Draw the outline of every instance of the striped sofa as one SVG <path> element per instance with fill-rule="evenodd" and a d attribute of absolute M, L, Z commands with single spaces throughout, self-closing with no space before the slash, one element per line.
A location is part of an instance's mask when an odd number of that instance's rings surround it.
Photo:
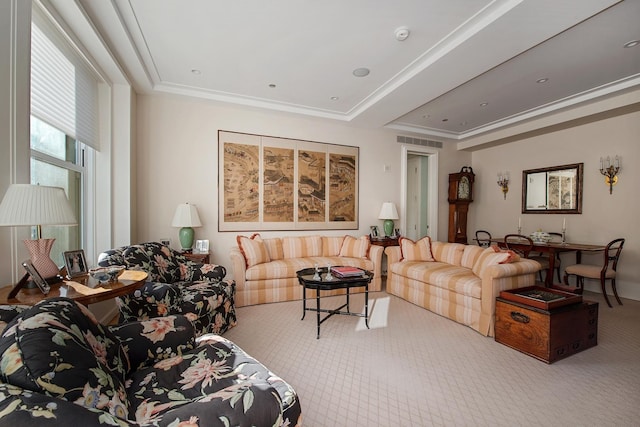
<path fill-rule="evenodd" d="M 542 267 L 534 260 L 521 259 L 514 253 L 500 250 L 496 247 L 483 248 L 479 246 L 431 241 L 426 237 L 416 242 L 401 237 L 399 246 L 385 248 L 388 266 L 386 291 L 433 312 L 470 327 L 485 336 L 494 336 L 495 299 L 502 290 L 534 285 L 537 271 Z"/>
<path fill-rule="evenodd" d="M 342 265 L 362 268 L 374 272 L 374 277 L 369 286 L 369 291 L 380 291 L 382 283 L 381 278 L 381 264 L 383 247 L 370 244 L 368 236 L 357 238 L 350 236 L 291 236 L 280 238 L 262 238 L 258 233 L 251 236 L 237 236 L 237 247 L 232 248 L 230 255 L 236 287 L 235 303 L 237 307 L 259 304 L 302 299 L 302 288 L 299 284 L 296 274 L 300 269 L 313 267 L 317 264 L 321 267 Z M 337 294 L 345 293 L 343 289 L 332 293 Z M 331 295 L 332 291 L 325 294 Z"/>

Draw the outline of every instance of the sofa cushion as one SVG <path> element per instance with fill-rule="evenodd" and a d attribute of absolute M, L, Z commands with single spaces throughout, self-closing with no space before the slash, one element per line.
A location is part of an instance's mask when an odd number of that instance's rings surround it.
<path fill-rule="evenodd" d="M 393 263 L 390 267 L 393 274 L 408 278 L 406 282 L 409 287 L 416 288 L 425 288 L 425 282 L 436 288 L 441 288 L 458 294 L 475 298 L 481 298 L 482 282 L 470 269 L 441 262 L 407 261 Z"/>
<path fill-rule="evenodd" d="M 64 399 L 85 407 L 104 410 L 121 419 L 126 419 L 130 410 L 124 384 L 129 365 L 127 357 L 118 338 L 98 321 L 85 307 L 67 298 L 53 298 L 44 301 L 18 315 L 8 326 L 0 338 L 0 371 L 2 381 L 27 389 Z"/>
<path fill-rule="evenodd" d="M 322 246 L 322 237 L 317 235 L 313 236 L 305 236 L 293 237 L 289 236 L 282 239 L 282 243 L 284 255 L 284 258 L 293 258 L 314 257 L 322 256 L 323 251 Z"/>
<path fill-rule="evenodd" d="M 236 239 L 239 248 L 245 259 L 246 265 L 248 267 L 271 261 L 267 248 L 259 234 L 255 234 L 250 237 L 242 236 L 238 235 Z"/>
<path fill-rule="evenodd" d="M 474 265 L 477 260 L 481 255 L 486 248 L 478 246 L 472 245 L 466 245 L 464 249 L 462 258 L 461 262 L 461 266 L 472 269 Z"/>
<path fill-rule="evenodd" d="M 410 239 L 402 237 L 400 239 L 401 254 L 403 261 L 435 261 L 431 251 L 431 241 L 430 237 L 426 236 L 415 242 Z"/>
<path fill-rule="evenodd" d="M 343 257 L 362 258 L 366 258 L 368 254 L 370 243 L 368 236 L 363 236 L 357 239 L 348 235 L 344 237 L 340 251 L 339 256 Z"/>
<path fill-rule="evenodd" d="M 296 272 L 302 269 L 314 267 L 316 264 L 321 267 L 332 266 L 349 266 L 358 267 L 367 270 L 373 270 L 374 266 L 371 260 L 364 258 L 338 257 L 308 257 L 304 258 L 289 258 L 256 265 L 246 270 L 244 278 L 248 281 L 279 279 L 283 279 L 296 278 Z"/>
<path fill-rule="evenodd" d="M 282 243 L 282 238 L 267 238 L 263 240 L 268 252 L 270 260 L 279 260 L 284 258 L 284 255 Z"/>
<path fill-rule="evenodd" d="M 457 266 L 461 266 L 462 258 L 464 251 L 466 245 L 458 243 L 453 243 L 433 241 L 431 245 L 431 248 L 434 259 L 439 262 L 444 262 L 453 265 Z"/>
<path fill-rule="evenodd" d="M 501 251 L 495 247 L 490 247 L 483 250 L 483 252 L 477 259 L 472 269 L 474 274 L 481 278 L 486 270 L 491 266 L 503 263 L 513 262 L 517 260 L 512 251 Z"/>
<path fill-rule="evenodd" d="M 125 264 L 128 268 L 135 268 L 149 273 L 148 280 L 156 282 L 171 283 L 182 280 L 184 272 L 181 271 L 179 261 L 174 255 L 170 248 L 159 243 L 151 242 L 149 243 L 129 246 L 123 252 L 123 256 Z"/>
<path fill-rule="evenodd" d="M 322 241 L 323 249 L 323 256 L 339 256 L 343 243 L 345 236 L 323 236 L 323 243 Z"/>

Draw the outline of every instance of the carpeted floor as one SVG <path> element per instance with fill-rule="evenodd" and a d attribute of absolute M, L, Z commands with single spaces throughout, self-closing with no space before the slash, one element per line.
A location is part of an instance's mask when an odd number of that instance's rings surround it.
<path fill-rule="evenodd" d="M 623 300 L 624 306 L 608 307 L 600 295 L 585 292 L 585 299 L 599 301 L 598 345 L 550 365 L 495 342 L 466 327 L 383 292 L 370 294 L 370 330 L 366 329 L 363 319 L 349 316 L 334 316 L 321 325 L 321 339 L 316 339 L 315 313 L 309 312 L 301 322 L 302 302 L 298 301 L 238 308 L 238 326 L 224 334 L 292 385 L 300 396 L 304 425 L 309 427 L 336 426 L 638 426 L 640 422 L 640 301 Z M 352 296 L 351 309 L 363 310 L 364 296 Z M 334 308 L 342 303 L 341 297 L 323 299 L 323 307 Z"/>

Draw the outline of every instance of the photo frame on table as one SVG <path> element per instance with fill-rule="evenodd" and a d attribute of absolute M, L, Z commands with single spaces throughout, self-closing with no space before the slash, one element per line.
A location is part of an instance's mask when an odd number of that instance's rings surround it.
<path fill-rule="evenodd" d="M 195 245 L 195 252 L 198 253 L 208 253 L 209 251 L 209 240 L 196 240 Z"/>
<path fill-rule="evenodd" d="M 23 266 L 31 278 L 31 279 L 37 286 L 44 295 L 48 294 L 50 290 L 50 285 L 46 281 L 40 274 L 36 269 L 30 260 L 27 260 L 22 263 Z"/>
<path fill-rule="evenodd" d="M 371 237 L 372 237 L 376 238 L 380 236 L 379 235 L 378 226 L 375 225 L 370 227 L 371 232 L 370 230 Z"/>
<path fill-rule="evenodd" d="M 88 270 L 85 255 L 83 250 L 76 250 L 74 251 L 67 251 L 63 252 L 63 256 L 67 273 L 67 278 L 72 278 L 88 274 Z"/>

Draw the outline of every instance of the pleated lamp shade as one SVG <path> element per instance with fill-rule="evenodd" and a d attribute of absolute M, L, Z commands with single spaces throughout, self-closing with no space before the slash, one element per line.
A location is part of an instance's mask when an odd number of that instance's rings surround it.
<path fill-rule="evenodd" d="M 0 226 L 38 226 L 38 240 L 25 240 L 24 243 L 30 253 L 32 263 L 36 269 L 43 277 L 50 278 L 58 275 L 59 268 L 50 257 L 50 251 L 56 239 L 41 239 L 41 226 L 66 226 L 77 225 L 75 215 L 63 188 L 57 187 L 44 186 L 25 184 L 11 184 L 0 204 Z"/>
<path fill-rule="evenodd" d="M 0 226 L 25 226 L 48 225 L 77 225 L 75 215 L 63 188 L 57 187 L 44 186 L 25 184 L 11 184 L 0 204 Z"/>

